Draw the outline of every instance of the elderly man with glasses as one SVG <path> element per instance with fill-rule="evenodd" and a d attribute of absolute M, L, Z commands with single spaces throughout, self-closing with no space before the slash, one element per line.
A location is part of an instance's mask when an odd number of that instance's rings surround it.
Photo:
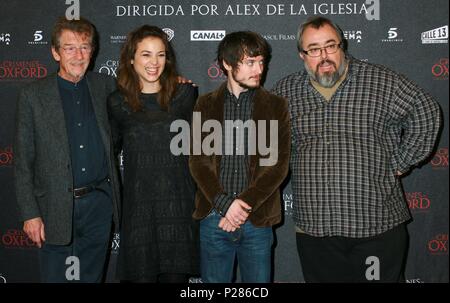
<path fill-rule="evenodd" d="M 298 32 L 298 44 L 299 56 L 304 62 L 305 71 L 292 74 L 279 81 L 273 89 L 274 93 L 288 100 L 291 119 L 292 146 L 291 161 L 294 219 L 296 228 L 298 250 L 306 282 L 402 282 L 408 239 L 406 223 L 411 217 L 402 192 L 400 178 L 414 166 L 426 159 L 434 147 L 440 124 L 439 107 L 432 97 L 406 78 L 382 66 L 360 61 L 347 54 L 343 33 L 335 23 L 317 15 L 301 25 Z"/>
<path fill-rule="evenodd" d="M 55 25 L 52 36 L 52 56 L 59 64 L 58 72 L 27 86 L 21 91 L 17 107 L 15 149 L 15 185 L 19 213 L 24 223 L 23 228 L 27 235 L 39 248 L 41 282 L 98 282 L 102 281 L 111 232 L 112 219 L 119 223 L 119 208 L 118 177 L 111 148 L 111 137 L 106 106 L 107 97 L 115 88 L 114 78 L 95 73 L 87 72 L 96 46 L 95 30 L 92 24 L 85 19 L 71 20 L 60 18 Z"/>

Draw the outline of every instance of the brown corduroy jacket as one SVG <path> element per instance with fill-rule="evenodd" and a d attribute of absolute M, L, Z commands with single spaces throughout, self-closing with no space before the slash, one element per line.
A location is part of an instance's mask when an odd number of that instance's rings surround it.
<path fill-rule="evenodd" d="M 261 166 L 259 159 L 268 157 L 261 156 L 258 150 L 258 135 L 256 135 L 256 155 L 249 155 L 249 186 L 237 197 L 253 207 L 248 219 L 253 225 L 259 227 L 273 226 L 281 221 L 281 197 L 279 187 L 288 173 L 291 140 L 290 133 L 290 121 L 287 100 L 271 94 L 262 88 L 258 88 L 253 98 L 253 106 L 252 118 L 256 123 L 256 134 L 258 134 L 258 121 L 266 121 L 266 146 L 273 146 L 269 144 L 270 130 L 270 120 L 278 120 L 278 159 L 274 166 Z M 214 207 L 214 199 L 219 194 L 224 193 L 220 180 L 220 155 L 194 155 L 191 150 L 189 161 L 190 171 L 198 187 L 195 200 L 196 209 L 193 214 L 194 219 L 201 219 L 207 216 Z M 225 89 L 226 89 L 226 82 L 216 90 L 200 97 L 193 111 L 201 113 L 201 123 L 211 119 L 219 121 L 223 126 Z M 201 136 L 202 140 L 209 134 L 202 132 Z"/>

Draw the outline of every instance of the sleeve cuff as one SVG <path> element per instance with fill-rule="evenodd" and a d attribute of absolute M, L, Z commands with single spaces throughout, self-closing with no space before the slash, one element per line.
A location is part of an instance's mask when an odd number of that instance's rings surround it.
<path fill-rule="evenodd" d="M 225 193 L 221 193 L 216 196 L 214 200 L 214 205 L 216 210 L 221 216 L 225 216 L 225 215 L 229 208 L 231 204 L 234 200 L 235 198 L 232 196 Z"/>
<path fill-rule="evenodd" d="M 409 171 L 410 167 L 410 165 L 405 163 L 404 162 L 399 160 L 396 154 L 394 154 L 391 160 L 392 167 L 394 171 L 394 173 L 396 176 L 398 172 L 401 174 L 403 174 Z"/>

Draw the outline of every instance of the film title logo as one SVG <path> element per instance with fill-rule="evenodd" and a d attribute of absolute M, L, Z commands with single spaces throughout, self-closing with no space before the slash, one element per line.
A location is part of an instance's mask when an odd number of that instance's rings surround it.
<path fill-rule="evenodd" d="M 11 166 L 13 163 L 13 154 L 12 147 L 10 146 L 5 147 L 7 148 L 0 148 L 0 167 L 3 166 Z"/>
<path fill-rule="evenodd" d="M 36 247 L 35 243 L 30 239 L 24 231 L 20 230 L 11 229 L 6 231 L 6 233 L 2 235 L 1 241 L 3 246 L 7 248 L 29 248 Z"/>
<path fill-rule="evenodd" d="M 117 60 L 107 60 L 105 63 L 101 64 L 101 66 L 98 71 L 100 73 L 106 74 L 110 76 L 117 77 L 117 70 L 119 65 L 119 61 Z"/>
<path fill-rule="evenodd" d="M 217 62 L 217 61 L 215 62 L 210 64 L 210 67 L 209 67 L 207 72 L 210 79 L 216 81 L 221 81 L 221 82 L 227 79 L 227 77 L 224 73 Z"/>
<path fill-rule="evenodd" d="M 427 195 L 421 192 L 410 192 L 405 194 L 407 199 L 410 210 L 418 212 L 423 212 L 429 210 L 431 205 L 431 202 Z"/>
<path fill-rule="evenodd" d="M 428 250 L 431 254 L 436 255 L 448 255 L 448 234 L 440 234 L 436 236 L 431 240 L 428 243 Z"/>
<path fill-rule="evenodd" d="M 10 81 L 19 80 L 32 80 L 42 78 L 47 76 L 47 67 L 43 64 L 36 60 L 30 61 L 11 61 L 8 60 L 0 62 L 0 81 L 5 81 L 12 80 Z"/>
<path fill-rule="evenodd" d="M 438 149 L 438 150 L 431 161 L 431 165 L 433 169 L 439 169 L 448 168 L 448 148 L 446 147 L 444 148 L 442 148 Z"/>
<path fill-rule="evenodd" d="M 285 215 L 287 215 L 291 216 L 293 212 L 293 197 L 292 193 L 288 194 L 289 193 L 283 193 L 284 209 Z"/>
<path fill-rule="evenodd" d="M 441 58 L 437 63 L 432 66 L 431 70 L 433 75 L 435 79 L 440 80 L 448 80 L 449 74 L 449 59 L 447 58 Z"/>

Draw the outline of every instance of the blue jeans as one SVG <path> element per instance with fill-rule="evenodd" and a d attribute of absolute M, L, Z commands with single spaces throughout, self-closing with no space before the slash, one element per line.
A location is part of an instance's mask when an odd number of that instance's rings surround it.
<path fill-rule="evenodd" d="M 232 283 L 234 264 L 236 255 L 240 272 L 241 281 L 245 283 L 269 283 L 271 279 L 271 249 L 273 242 L 273 231 L 271 227 L 254 227 L 248 220 L 240 228 L 233 232 L 227 232 L 218 227 L 219 222 L 222 217 L 214 211 L 200 222 L 201 267 L 201 276 L 204 283 Z"/>

